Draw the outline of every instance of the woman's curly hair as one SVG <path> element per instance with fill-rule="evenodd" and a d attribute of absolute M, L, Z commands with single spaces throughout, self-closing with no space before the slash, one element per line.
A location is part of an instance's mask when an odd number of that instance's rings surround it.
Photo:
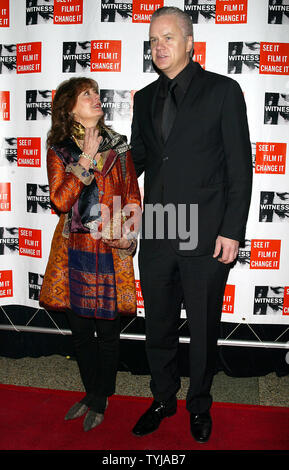
<path fill-rule="evenodd" d="M 61 83 L 56 90 L 52 104 L 52 124 L 47 137 L 47 147 L 63 141 L 70 136 L 71 136 L 74 119 L 72 111 L 76 103 L 79 94 L 87 88 L 94 88 L 99 94 L 99 88 L 97 83 L 95 80 L 85 77 L 74 77 Z M 100 120 L 100 124 L 104 125 L 104 119 L 103 116 Z"/>

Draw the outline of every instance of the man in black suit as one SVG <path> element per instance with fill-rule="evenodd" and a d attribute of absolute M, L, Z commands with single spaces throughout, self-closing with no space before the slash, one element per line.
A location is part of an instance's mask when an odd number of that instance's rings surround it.
<path fill-rule="evenodd" d="M 206 442 L 210 436 L 212 424 L 210 409 L 212 402 L 210 392 L 217 352 L 217 344 L 224 291 L 231 264 L 237 256 L 239 244 L 244 239 L 251 194 L 252 164 L 250 143 L 244 98 L 238 83 L 230 78 L 206 71 L 191 60 L 193 45 L 193 30 L 190 16 L 176 7 L 163 7 L 151 15 L 150 38 L 153 62 L 159 73 L 159 79 L 135 94 L 131 141 L 133 158 L 138 176 L 145 172 L 144 187 L 144 210 L 139 259 L 140 277 L 145 309 L 146 327 L 146 350 L 151 372 L 151 388 L 154 400 L 151 406 L 141 417 L 133 429 L 135 435 L 142 436 L 156 430 L 164 417 L 174 415 L 177 407 L 176 394 L 181 386 L 177 365 L 178 333 L 177 328 L 182 302 L 184 302 L 190 334 L 189 358 L 190 362 L 190 383 L 186 402 L 190 417 L 191 433 L 198 442 Z M 151 207 L 167 208 L 163 236 L 159 236 L 158 222 L 153 226 Z M 156 211 L 156 222 L 165 214 Z M 175 236 L 172 230 L 172 220 L 176 225 Z"/>

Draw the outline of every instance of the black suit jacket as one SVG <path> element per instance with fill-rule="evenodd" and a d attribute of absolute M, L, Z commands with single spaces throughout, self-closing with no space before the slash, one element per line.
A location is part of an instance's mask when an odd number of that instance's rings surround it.
<path fill-rule="evenodd" d="M 189 204 L 198 204 L 198 245 L 192 249 L 180 249 L 179 239 L 172 240 L 175 249 L 182 255 L 207 255 L 213 253 L 216 237 L 220 235 L 243 242 L 251 197 L 252 168 L 251 145 L 249 135 L 245 102 L 241 88 L 236 81 L 228 77 L 206 71 L 197 63 L 193 63 L 192 79 L 185 97 L 180 106 L 172 129 L 167 142 L 163 143 L 153 116 L 156 98 L 160 82 L 160 78 L 136 93 L 134 97 L 134 109 L 131 141 L 133 158 L 138 177 L 145 171 L 144 184 L 144 213 L 147 205 L 159 202 L 166 204 L 174 204 L 176 208 L 181 204 L 187 206 L 187 221 L 189 216 Z M 163 185 L 161 200 L 159 187 Z"/>

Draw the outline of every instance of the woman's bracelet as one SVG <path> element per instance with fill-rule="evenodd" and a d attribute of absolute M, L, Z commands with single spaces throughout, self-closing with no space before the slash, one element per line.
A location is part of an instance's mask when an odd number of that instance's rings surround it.
<path fill-rule="evenodd" d="M 96 165 L 96 161 L 89 155 L 83 152 L 83 153 L 80 154 L 80 157 L 82 157 L 90 161 L 90 162 L 92 166 Z"/>

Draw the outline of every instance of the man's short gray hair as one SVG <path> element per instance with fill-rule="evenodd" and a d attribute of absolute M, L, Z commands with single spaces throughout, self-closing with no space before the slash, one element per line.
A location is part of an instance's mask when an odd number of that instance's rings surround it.
<path fill-rule="evenodd" d="M 178 19 L 181 27 L 184 33 L 184 37 L 191 36 L 193 37 L 193 26 L 191 18 L 188 14 L 179 8 L 177 7 L 162 7 L 157 10 L 153 13 L 151 19 L 151 23 L 155 19 L 161 16 L 168 15 L 175 15 Z"/>

